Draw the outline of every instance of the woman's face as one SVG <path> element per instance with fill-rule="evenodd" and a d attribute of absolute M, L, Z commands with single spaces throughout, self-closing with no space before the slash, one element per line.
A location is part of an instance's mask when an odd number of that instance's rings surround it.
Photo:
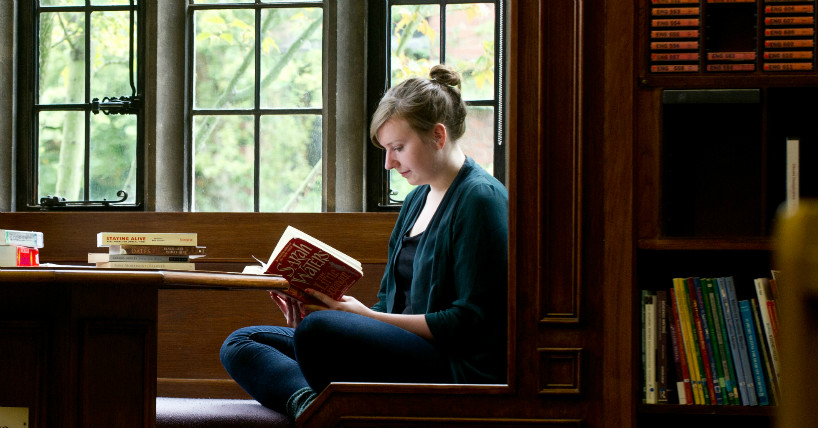
<path fill-rule="evenodd" d="M 386 158 L 384 166 L 387 170 L 394 169 L 402 175 L 411 185 L 429 184 L 435 179 L 435 168 L 438 151 L 434 144 L 424 141 L 409 125 L 407 121 L 401 118 L 391 118 L 381 126 L 377 133 L 377 139 L 379 143 L 386 151 Z"/>

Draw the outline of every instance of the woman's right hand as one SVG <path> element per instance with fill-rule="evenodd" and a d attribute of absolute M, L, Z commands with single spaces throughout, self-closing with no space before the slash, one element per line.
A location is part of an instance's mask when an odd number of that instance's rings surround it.
<path fill-rule="evenodd" d="M 281 294 L 274 290 L 270 290 L 269 292 L 272 299 L 277 305 L 284 315 L 288 326 L 294 328 L 297 326 L 306 315 L 305 308 L 301 302 L 291 297 Z"/>

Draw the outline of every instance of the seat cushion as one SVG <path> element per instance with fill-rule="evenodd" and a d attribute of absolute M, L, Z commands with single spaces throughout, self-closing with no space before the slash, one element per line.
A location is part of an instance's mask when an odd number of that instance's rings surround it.
<path fill-rule="evenodd" d="M 195 427 L 199 428 L 222 427 L 292 427 L 291 421 L 286 415 L 264 407 L 255 400 L 239 399 L 213 399 L 191 398 L 158 397 L 156 403 L 156 426 L 160 428 L 183 427 Z"/>

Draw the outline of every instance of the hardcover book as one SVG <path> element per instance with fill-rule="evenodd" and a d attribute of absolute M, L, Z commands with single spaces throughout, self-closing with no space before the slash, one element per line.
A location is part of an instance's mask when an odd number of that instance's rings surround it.
<path fill-rule="evenodd" d="M 319 291 L 336 300 L 340 299 L 363 275 L 362 268 L 360 262 L 313 237 L 289 225 L 282 235 L 268 261 L 260 270 L 265 274 L 281 275 L 287 280 L 290 286 L 282 292 L 303 302 L 311 304 L 321 304 L 307 294 L 304 290 L 311 289 Z"/>
<path fill-rule="evenodd" d="M 38 231 L 26 231 L 16 230 L 0 229 L 0 245 L 13 245 L 34 248 L 43 248 L 44 244 L 43 233 Z"/>
<path fill-rule="evenodd" d="M 97 246 L 101 247 L 113 245 L 149 245 L 182 246 L 197 246 L 197 233 L 142 233 L 120 232 L 100 232 L 97 236 Z"/>
<path fill-rule="evenodd" d="M 39 249 L 14 245 L 5 245 L 0 247 L 0 267 L 18 267 L 39 266 Z"/>
<path fill-rule="evenodd" d="M 157 245 L 112 245 L 108 247 L 110 255 L 146 255 L 169 256 L 187 256 L 191 258 L 201 257 L 206 255 L 206 247 L 202 246 Z"/>

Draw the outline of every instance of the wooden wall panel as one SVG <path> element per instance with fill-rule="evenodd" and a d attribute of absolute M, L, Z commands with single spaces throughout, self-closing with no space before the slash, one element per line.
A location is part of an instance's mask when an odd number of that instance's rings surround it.
<path fill-rule="evenodd" d="M 79 383 L 79 416 L 78 427 L 118 427 L 127 426 L 135 421 L 143 421 L 142 426 L 147 428 L 155 425 L 155 407 L 156 385 L 155 361 L 156 333 L 153 320 L 141 322 L 132 321 L 84 320 L 81 324 L 80 340 L 81 344 Z M 102 403 L 109 408 L 117 409 L 117 412 L 100 412 L 97 407 Z M 122 384 L 135 385 L 142 383 L 142 388 L 121 388 Z"/>
<path fill-rule="evenodd" d="M 546 269 L 539 288 L 542 322 L 577 323 L 580 317 L 580 269 L 582 209 L 581 153 L 582 149 L 581 115 L 582 75 L 582 12 L 583 2 L 579 0 L 545 2 L 542 55 L 545 62 L 543 69 L 543 83 L 560 82 L 567 90 L 546 90 L 543 94 L 545 111 L 540 120 L 545 122 L 544 137 L 548 144 L 542 144 L 538 155 L 541 168 L 537 169 L 539 175 L 540 209 L 540 242 L 548 244 L 543 246 L 543 266 L 560 266 L 560 269 Z"/>
<path fill-rule="evenodd" d="M 46 350 L 47 346 L 47 324 L 41 320 L 0 320 L 0 367 L 9 368 L 7 372 L 0 373 L 0 403 L 8 407 L 29 407 L 29 426 L 45 426 L 47 414 L 43 411 L 47 390 Z M 6 379 L 3 373 L 14 373 L 19 375 L 12 379 Z M 25 382 L 19 382 L 14 379 L 25 379 Z"/>

